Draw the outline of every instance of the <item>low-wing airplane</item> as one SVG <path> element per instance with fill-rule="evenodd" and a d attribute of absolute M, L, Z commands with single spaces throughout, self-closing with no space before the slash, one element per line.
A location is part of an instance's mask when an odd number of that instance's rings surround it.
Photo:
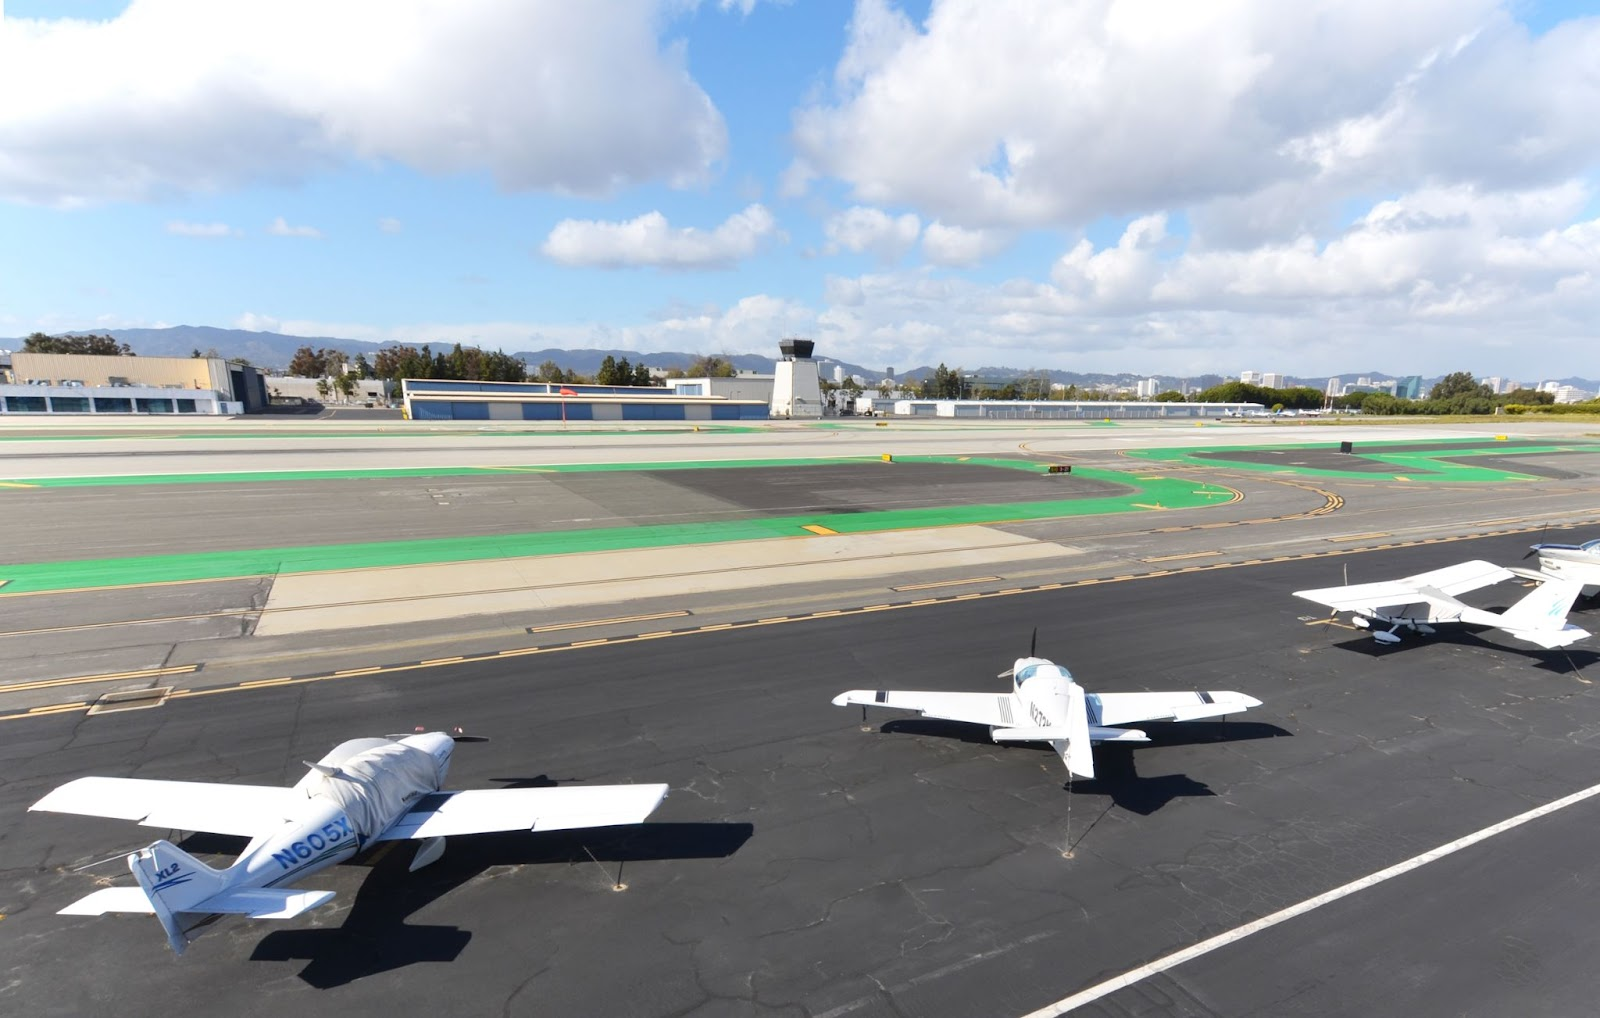
<path fill-rule="evenodd" d="M 917 711 L 921 716 L 990 726 L 993 741 L 1048 741 L 1073 776 L 1092 779 L 1095 773 L 1092 745 L 1104 742 L 1149 742 L 1145 732 L 1116 726 L 1152 721 L 1192 721 L 1237 713 L 1262 704 L 1258 699 L 1232 691 L 1087 693 L 1066 668 L 1035 655 L 1031 646 L 1029 655 L 998 676 L 1013 679 L 1012 689 L 1001 693 L 917 691 L 849 690 L 832 699 L 835 705 L 877 706 Z"/>
<path fill-rule="evenodd" d="M 1401 642 L 1396 630 L 1404 628 L 1426 635 L 1435 632 L 1432 623 L 1466 623 L 1496 628 L 1522 640 L 1547 648 L 1563 647 L 1589 636 L 1588 632 L 1566 621 L 1567 615 L 1583 584 L 1525 571 L 1522 575 L 1540 580 L 1540 585 L 1501 613 L 1465 605 L 1455 596 L 1518 577 L 1513 571 L 1482 560 L 1476 560 L 1391 581 L 1296 591 L 1295 596 L 1353 614 L 1352 622 L 1358 627 L 1372 629 L 1371 622 L 1388 623 L 1389 630 L 1371 630 L 1379 643 L 1390 644 Z"/>
<path fill-rule="evenodd" d="M 1541 543 L 1531 545 L 1529 555 L 1537 555 L 1539 570 L 1543 573 L 1563 579 L 1577 580 L 1583 584 L 1583 594 L 1593 596 L 1600 588 L 1600 538 L 1579 544 Z"/>
<path fill-rule="evenodd" d="M 138 886 L 102 888 L 61 910 L 61 914 L 100 915 L 110 912 L 154 913 L 164 928 L 173 951 L 180 955 L 204 925 L 227 913 L 274 919 L 295 917 L 332 899 L 334 892 L 292 889 L 286 886 L 384 841 L 421 841 L 410 867 L 412 872 L 439 859 L 448 836 L 511 831 L 545 831 L 642 823 L 668 793 L 666 784 L 441 791 L 456 739 L 441 731 L 399 737 L 354 739 L 335 747 L 292 787 L 263 786 L 87 776 L 58 787 L 29 809 L 133 820 L 145 826 L 241 836 L 251 839 L 236 861 L 225 869 L 214 869 L 163 839 L 126 857 Z"/>

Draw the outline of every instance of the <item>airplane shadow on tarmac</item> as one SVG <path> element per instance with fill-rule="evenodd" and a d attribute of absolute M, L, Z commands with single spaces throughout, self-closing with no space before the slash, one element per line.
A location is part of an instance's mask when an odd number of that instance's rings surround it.
<path fill-rule="evenodd" d="M 1490 639 L 1484 638 L 1497 632 L 1491 628 L 1461 625 L 1442 626 L 1432 635 L 1402 633 L 1402 643 L 1386 645 L 1378 642 L 1367 633 L 1333 643 L 1339 649 L 1375 659 L 1431 643 L 1452 645 L 1485 650 L 1503 655 L 1520 656 L 1531 660 L 1535 668 L 1558 675 L 1570 675 L 1576 672 L 1583 673 L 1600 665 L 1600 652 L 1577 644 L 1565 648 L 1547 649 L 1521 643 L 1508 636 Z"/>
<path fill-rule="evenodd" d="M 1096 778 L 1072 780 L 1071 790 L 1076 794 L 1109 796 L 1114 805 L 1140 815 L 1150 815 L 1176 798 L 1214 796 L 1208 785 L 1181 774 L 1141 777 L 1135 768 L 1140 747 L 1177 746 L 1274 738 L 1292 735 L 1286 730 L 1267 723 L 1230 721 L 1203 721 L 1174 724 L 1153 722 L 1140 726 L 1151 739 L 1147 744 L 1099 744 L 1095 750 Z M 901 733 L 950 738 L 976 745 L 996 747 L 983 726 L 960 722 L 921 718 L 899 718 L 884 723 L 878 730 L 885 734 Z M 1005 746 L 1006 751 L 1054 753 L 1045 743 L 1010 743 Z"/>
<path fill-rule="evenodd" d="M 736 852 L 753 834 L 753 824 L 709 822 L 647 824 L 542 833 L 511 832 L 450 838 L 446 853 L 435 863 L 415 873 L 407 872 L 414 853 L 404 844 L 388 843 L 353 865 L 371 867 L 339 927 L 273 931 L 263 936 L 250 957 L 259 961 L 307 961 L 298 976 L 313 988 L 328 989 L 417 963 L 455 961 L 472 937 L 471 931 L 452 926 L 407 924 L 406 918 L 493 867 L 551 863 L 592 865 L 591 856 L 616 879 L 624 863 L 643 860 L 725 858 Z M 181 846 L 194 851 L 238 851 L 244 840 L 196 834 Z"/>

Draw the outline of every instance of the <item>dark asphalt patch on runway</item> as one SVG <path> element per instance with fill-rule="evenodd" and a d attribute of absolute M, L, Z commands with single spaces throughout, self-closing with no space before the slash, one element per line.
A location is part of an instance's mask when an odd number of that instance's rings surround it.
<path fill-rule="evenodd" d="M 0 744 L 0 895 L 8 1004 L 19 1013 L 169 1015 L 175 1010 L 250 1015 L 404 1012 L 673 1015 L 784 1014 L 971 1016 L 1021 1014 L 1119 972 L 1600 780 L 1600 695 L 1570 672 L 1600 668 L 1593 650 L 1549 653 L 1469 632 L 1381 648 L 1366 634 L 1305 624 L 1318 611 L 1287 591 L 1337 582 L 1345 560 L 1314 560 L 711 634 L 174 703 L 154 710 L 92 718 L 55 716 L 10 723 Z M 72 871 L 165 834 L 114 821 L 22 812 L 53 786 L 86 773 L 288 784 L 338 740 L 421 725 L 492 736 L 455 754 L 454 788 L 668 780 L 674 791 L 636 840 L 616 832 L 453 839 L 439 864 L 407 876 L 407 845 L 371 867 L 341 867 L 304 883 L 339 892 L 338 906 L 289 923 L 227 921 L 175 961 L 150 917 L 88 918 L 52 914 L 106 877 L 128 882 L 121 862 Z M 1093 690 L 1235 689 L 1261 697 L 1266 706 L 1227 723 L 1149 727 L 1154 745 L 1099 750 L 1100 779 L 1066 788 L 1061 762 L 1048 752 L 876 713 L 863 732 L 860 712 L 827 703 L 850 686 L 992 690 L 1037 625 L 1040 646 Z M 1361 1000 L 1420 999 L 1414 963 L 1461 1001 L 1507 999 L 1500 970 L 1415 940 L 1431 923 L 1344 922 L 1330 909 L 1233 948 L 1272 966 L 1281 983 L 1360 981 Z M 1515 971 L 1544 965 L 1534 999 L 1566 1000 L 1591 985 L 1550 944 L 1592 942 L 1591 907 L 1580 889 L 1600 879 L 1600 862 L 1579 847 L 1516 875 L 1522 898 L 1539 903 Z M 1481 909 L 1477 881 L 1499 878 L 1474 869 L 1425 869 L 1348 902 L 1375 915 L 1426 905 L 1451 937 L 1499 938 L 1509 895 Z M 1476 556 L 1511 562 L 1526 548 L 1521 536 L 1352 556 L 1353 579 L 1392 578 Z M 1348 950 L 1310 954 L 1277 949 L 1320 931 Z M 1511 586 L 1473 603 L 1508 604 L 1520 591 Z M 1551 833 L 1533 824 L 1518 834 L 1546 846 Z M 628 890 L 612 892 L 618 861 Z"/>
<path fill-rule="evenodd" d="M 1392 463 L 1367 458 L 1357 453 L 1348 455 L 1335 449 L 1307 448 L 1240 450 L 1192 453 L 1193 458 L 1215 461 L 1358 473 L 1394 474 L 1399 467 Z M 1423 468 L 1406 467 L 1407 475 L 1421 476 L 1437 473 Z M 1399 450 L 1372 448 L 1372 452 L 1386 452 Z"/>
<path fill-rule="evenodd" d="M 1542 456 L 1594 455 L 1570 453 L 1547 453 L 1537 457 L 1532 455 L 1520 457 L 1515 455 L 1499 456 L 1443 457 L 1441 461 L 1463 466 L 1500 470 L 1509 473 L 1519 473 L 1554 480 L 1568 480 L 1577 479 L 1591 475 L 1566 469 L 1543 461 Z"/>
<path fill-rule="evenodd" d="M 0 563 L 38 562 L 169 553 L 176 549 L 199 552 L 511 533 L 553 532 L 661 524 L 703 523 L 813 512 L 827 513 L 1102 497 L 1130 492 L 1129 486 L 1084 477 L 987 466 L 928 463 L 855 463 L 820 466 L 540 473 L 209 484 L 33 489 L 7 506 L 7 525 L 27 539 L 0 544 Z"/>
<path fill-rule="evenodd" d="M 860 512 L 876 510 L 1046 501 L 1123 495 L 1135 490 L 1130 486 L 1073 475 L 1049 475 L 1042 464 L 1032 470 L 963 464 L 890 462 L 723 469 L 693 469 L 643 473 L 644 478 L 670 484 L 698 496 L 710 496 L 745 509 L 772 515 L 788 515 L 800 509 L 823 507 L 830 512 Z"/>

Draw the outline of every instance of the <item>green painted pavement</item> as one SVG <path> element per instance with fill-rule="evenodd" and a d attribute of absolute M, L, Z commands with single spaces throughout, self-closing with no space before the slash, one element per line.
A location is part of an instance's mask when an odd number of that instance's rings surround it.
<path fill-rule="evenodd" d="M 779 517 L 766 519 L 398 541 L 36 563 L 0 566 L 0 581 L 6 581 L 0 598 L 11 594 L 164 582 L 176 582 L 658 547 L 713 544 L 729 541 L 808 536 L 801 528 L 813 524 L 845 535 L 904 529 L 970 525 L 1215 505 L 1231 501 L 1232 492 L 1185 478 L 1134 478 L 1118 472 L 1082 469 L 1075 473 L 1091 479 L 1138 486 L 1128 494 L 1100 498 Z M 1012 460 L 985 460 L 944 457 L 931 459 L 1038 470 L 1043 467 Z"/>
<path fill-rule="evenodd" d="M 1395 474 L 1413 482 L 1480 483 L 1545 480 L 1535 475 L 1451 462 L 1447 460 L 1467 457 L 1600 451 L 1600 443 L 1544 443 L 1533 440 L 1493 441 L 1466 439 L 1447 447 L 1421 452 L 1385 452 L 1373 446 L 1417 444 L 1415 440 L 1399 440 L 1388 442 L 1362 441 L 1360 449 L 1350 455 L 1390 465 Z M 1269 473 L 1356 479 L 1382 479 L 1382 475 L 1367 470 L 1347 471 L 1307 467 L 1290 464 L 1202 458 L 1199 454 L 1236 452 L 1303 451 L 1312 447 L 1300 445 L 1224 446 L 1175 450 L 1127 450 L 1126 456 L 1162 462 L 1216 468 L 1251 470 Z"/>

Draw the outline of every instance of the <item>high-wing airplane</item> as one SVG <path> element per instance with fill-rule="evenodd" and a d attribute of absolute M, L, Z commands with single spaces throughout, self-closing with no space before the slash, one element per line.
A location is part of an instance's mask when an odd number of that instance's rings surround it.
<path fill-rule="evenodd" d="M 1580 581 L 1583 585 L 1583 593 L 1591 596 L 1600 590 L 1600 538 L 1579 544 L 1540 543 L 1530 546 L 1530 555 L 1536 554 L 1540 571 L 1555 577 Z"/>
<path fill-rule="evenodd" d="M 332 899 L 334 892 L 296 889 L 285 886 L 388 840 L 421 841 L 410 867 L 412 872 L 439 859 L 448 836 L 509 831 L 545 831 L 642 823 L 668 792 L 665 784 L 441 791 L 456 740 L 441 731 L 399 737 L 354 739 L 335 747 L 292 787 L 262 786 L 86 776 L 58 787 L 29 809 L 133 820 L 145 826 L 241 836 L 251 839 L 236 861 L 225 869 L 214 869 L 163 839 L 126 857 L 138 886 L 102 888 L 61 910 L 61 914 L 99 915 L 111 912 L 154 913 L 164 928 L 173 951 L 181 955 L 199 928 L 226 913 L 259 918 L 293 918 Z"/>
<path fill-rule="evenodd" d="M 1389 623 L 1389 630 L 1372 630 L 1375 640 L 1390 645 L 1401 641 L 1396 631 L 1402 627 L 1423 634 L 1434 633 L 1433 623 L 1467 623 L 1497 628 L 1519 639 L 1547 648 L 1563 647 L 1589 636 L 1588 632 L 1566 621 L 1566 617 L 1583 584 L 1529 572 L 1523 574 L 1543 581 L 1535 589 L 1501 613 L 1468 606 L 1454 596 L 1518 577 L 1513 571 L 1482 560 L 1476 560 L 1391 581 L 1296 591 L 1295 596 L 1353 614 L 1352 622 L 1359 627 L 1372 629 L 1371 622 Z"/>
<path fill-rule="evenodd" d="M 1104 742 L 1149 742 L 1145 732 L 1116 726 L 1152 721 L 1191 721 L 1237 713 L 1261 705 L 1258 699 L 1232 691 L 1087 693 L 1066 668 L 1035 655 L 1032 647 L 1029 656 L 1015 660 L 1014 667 L 998 676 L 1014 680 L 1007 692 L 963 692 L 851 690 L 834 697 L 833 704 L 889 707 L 915 711 L 923 716 L 990 726 L 993 741 L 1048 741 L 1073 776 L 1092 779 L 1095 775 L 1092 745 Z"/>

